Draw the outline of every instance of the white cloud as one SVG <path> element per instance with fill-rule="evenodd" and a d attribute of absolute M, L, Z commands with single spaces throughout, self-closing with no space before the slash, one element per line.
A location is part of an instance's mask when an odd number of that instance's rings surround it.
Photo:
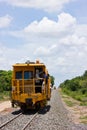
<path fill-rule="evenodd" d="M 33 40 L 35 39 L 35 41 L 38 37 L 41 41 L 42 39 L 40 38 L 45 38 L 43 39 L 47 38 L 54 39 L 54 44 L 56 41 L 56 39 L 59 39 L 63 37 L 63 38 L 70 34 L 70 35 L 74 34 L 72 33 L 75 32 L 75 29 L 77 25 L 76 22 L 76 18 L 67 13 L 63 13 L 65 12 L 62 13 L 58 15 L 58 20 L 56 21 L 51 20 L 46 17 L 45 17 L 40 21 L 34 21 L 27 26 L 22 30 L 19 31 L 9 32 L 11 36 L 12 35 L 16 37 L 20 37 L 24 38 L 23 37 L 31 41 L 31 39 Z M 33 36 L 34 38 L 32 38 Z"/>
<path fill-rule="evenodd" d="M 67 13 L 63 13 L 65 12 L 62 13 L 58 15 L 58 20 L 56 21 L 51 20 L 46 17 L 45 17 L 40 21 L 34 21 L 28 25 L 22 30 L 19 31 L 9 32 L 9 34 L 14 36 L 16 37 L 20 37 L 24 38 L 23 37 L 27 39 L 33 40 L 38 38 L 39 36 L 40 40 L 42 38 L 51 38 L 49 39 L 53 38 L 54 40 L 56 39 L 60 39 L 62 36 L 63 38 L 70 34 L 70 35 L 74 34 L 72 33 L 75 32 L 75 27 L 76 29 L 77 23 L 76 18 Z M 32 38 L 33 37 L 35 38 Z"/>
<path fill-rule="evenodd" d="M 86 37 L 77 35 L 75 33 L 71 35 L 68 35 L 65 37 L 61 39 L 60 38 L 60 43 L 66 45 L 70 46 L 68 45 L 72 46 L 70 45 L 75 46 L 73 45 L 78 46 L 83 45 L 87 45 L 87 41 L 86 43 L 87 39 Z"/>
<path fill-rule="evenodd" d="M 57 34 L 55 33 L 59 34 L 57 33 L 62 33 L 69 30 L 69 32 L 72 31 L 76 23 L 76 19 L 69 14 L 65 13 L 60 13 L 62 14 L 58 15 L 58 21 L 56 22 L 51 20 L 46 17 L 43 18 L 40 22 L 36 21 L 33 22 L 26 27 L 24 29 L 25 32 L 30 33 L 28 32 L 33 33 L 45 33 L 45 35 L 49 33 L 50 34 L 51 32 L 53 36 Z M 72 28 L 71 29 L 71 30 L 68 29 Z"/>
<path fill-rule="evenodd" d="M 87 24 L 79 24 L 81 25 L 77 25 L 77 29 L 75 30 L 75 34 L 81 36 L 87 37 Z"/>
<path fill-rule="evenodd" d="M 0 28 L 4 28 L 7 27 L 11 24 L 12 18 L 12 17 L 8 15 L 4 15 L 6 16 L 0 17 Z"/>
<path fill-rule="evenodd" d="M 46 49 L 48 48 L 42 47 L 38 47 L 34 53 L 35 55 L 42 56 L 46 56 L 47 54 L 47 57 L 50 53 L 50 50 Z"/>
<path fill-rule="evenodd" d="M 36 55 L 46 57 L 47 55 L 47 57 L 52 55 L 53 53 L 53 52 L 57 46 L 58 45 L 52 45 L 48 48 L 50 49 L 47 48 L 49 47 L 41 46 L 37 48 L 36 49 L 34 53 L 34 55 Z"/>
<path fill-rule="evenodd" d="M 31 8 L 42 9 L 49 12 L 56 11 L 60 11 L 63 7 L 64 5 L 72 1 L 76 1 L 74 0 L 0 0 L 2 2 L 6 2 L 11 5 L 20 7 Z"/>

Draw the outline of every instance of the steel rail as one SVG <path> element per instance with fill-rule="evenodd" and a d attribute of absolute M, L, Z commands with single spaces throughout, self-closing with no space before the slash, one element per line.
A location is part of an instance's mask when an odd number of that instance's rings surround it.
<path fill-rule="evenodd" d="M 25 130 L 27 127 L 38 114 L 38 112 L 29 120 L 30 121 L 26 123 L 22 130 Z"/>
<path fill-rule="evenodd" d="M 15 117 L 12 118 L 8 121 L 4 123 L 0 126 L 0 129 L 4 127 L 4 126 L 8 124 L 15 119 L 21 115 L 23 114 L 21 113 L 19 114 Z"/>

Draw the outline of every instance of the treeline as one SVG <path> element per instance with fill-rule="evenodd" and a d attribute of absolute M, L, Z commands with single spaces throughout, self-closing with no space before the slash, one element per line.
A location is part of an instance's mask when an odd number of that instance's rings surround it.
<path fill-rule="evenodd" d="M 7 71 L 4 70 L 0 70 L 0 92 L 6 91 L 10 91 L 11 89 L 11 85 L 12 71 L 11 70 Z"/>
<path fill-rule="evenodd" d="M 72 97 L 76 99 L 85 103 L 86 105 L 87 103 L 87 69 L 84 74 L 81 76 L 79 76 L 70 80 L 67 80 L 60 84 L 60 88 L 61 88 L 63 92 Z"/>

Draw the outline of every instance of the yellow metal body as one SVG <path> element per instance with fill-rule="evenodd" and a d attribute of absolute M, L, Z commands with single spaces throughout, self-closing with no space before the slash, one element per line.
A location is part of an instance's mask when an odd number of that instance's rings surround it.
<path fill-rule="evenodd" d="M 48 98 L 49 100 L 51 96 L 50 85 L 50 77 L 48 76 L 48 72 L 45 65 L 43 63 L 35 62 L 37 63 L 28 62 L 27 64 L 27 62 L 23 64 L 17 64 L 13 65 L 13 69 L 12 82 L 12 104 L 13 106 L 16 105 L 20 106 L 21 108 L 26 106 L 28 108 L 35 108 L 35 106 L 37 106 L 38 103 L 40 106 L 43 106 L 44 101 L 48 100 Z M 35 76 L 38 69 L 39 73 L 39 77 L 38 78 Z M 45 72 L 46 76 L 46 77 L 43 77 L 43 72 Z"/>

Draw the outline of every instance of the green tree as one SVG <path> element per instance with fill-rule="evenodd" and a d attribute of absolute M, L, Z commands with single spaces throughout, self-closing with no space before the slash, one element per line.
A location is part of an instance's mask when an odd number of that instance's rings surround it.
<path fill-rule="evenodd" d="M 83 75 L 83 77 L 87 77 L 87 71 L 86 69 Z"/>
<path fill-rule="evenodd" d="M 11 90 L 11 83 L 12 71 L 11 70 L 7 71 L 3 70 L 0 70 L 0 91 L 7 91 Z"/>
<path fill-rule="evenodd" d="M 52 76 L 50 76 L 51 80 L 52 88 L 54 85 L 55 78 Z"/>

